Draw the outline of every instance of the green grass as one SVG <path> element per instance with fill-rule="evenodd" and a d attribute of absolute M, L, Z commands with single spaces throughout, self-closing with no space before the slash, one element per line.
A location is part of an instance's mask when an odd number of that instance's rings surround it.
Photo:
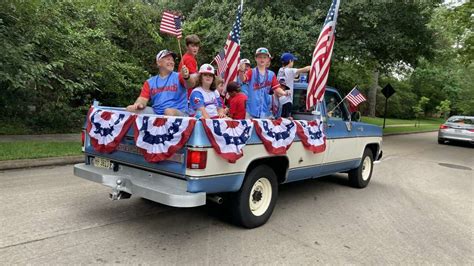
<path fill-rule="evenodd" d="M 397 133 L 423 132 L 436 131 L 439 127 L 445 120 L 442 118 L 437 118 L 419 119 L 419 126 L 415 127 L 416 120 L 395 119 L 386 119 L 386 128 L 383 130 L 384 134 Z M 360 120 L 363 122 L 380 126 L 383 126 L 383 118 L 364 117 Z"/>
<path fill-rule="evenodd" d="M 0 161 L 8 160 L 25 159 L 30 159 L 52 157 L 57 157 L 78 155 L 82 154 L 80 142 L 54 142 L 32 141 L 17 141 L 11 142 L 0 143 Z"/>
<path fill-rule="evenodd" d="M 408 124 L 415 125 L 416 120 L 412 120 L 398 119 L 387 118 L 386 121 L 386 126 L 395 125 Z M 361 120 L 363 122 L 376 125 L 382 126 L 383 124 L 383 118 L 373 117 L 367 117 L 363 116 Z M 434 118 L 430 119 L 420 119 L 420 124 L 425 124 L 438 125 L 442 124 L 445 120 L 442 118 Z"/>

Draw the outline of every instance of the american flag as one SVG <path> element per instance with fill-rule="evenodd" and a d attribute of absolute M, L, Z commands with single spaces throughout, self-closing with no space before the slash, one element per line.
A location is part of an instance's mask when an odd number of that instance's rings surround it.
<path fill-rule="evenodd" d="M 360 92 L 357 88 L 358 87 L 354 87 L 346 97 L 349 102 L 354 106 L 358 106 L 361 103 L 365 101 L 366 101 L 366 99 Z"/>
<path fill-rule="evenodd" d="M 309 109 L 316 104 L 317 101 L 323 99 L 324 93 L 329 71 L 332 52 L 335 39 L 335 30 L 340 0 L 333 0 L 325 21 L 322 30 L 316 43 L 315 49 L 313 53 L 312 61 L 309 76 L 306 104 L 306 108 Z"/>
<path fill-rule="evenodd" d="M 163 13 L 162 18 L 160 26 L 160 32 L 166 33 L 171 35 L 177 37 L 178 39 L 182 37 L 181 17 L 172 13 L 166 11 L 164 12 Z"/>
<path fill-rule="evenodd" d="M 216 61 L 217 67 L 217 75 L 222 77 L 225 72 L 227 68 L 227 64 L 225 58 L 225 54 L 224 50 L 221 50 L 218 55 L 214 58 L 215 63 Z"/>
<path fill-rule="evenodd" d="M 234 23 L 231 31 L 228 36 L 224 49 L 224 56 L 227 67 L 224 77 L 225 87 L 230 82 L 235 80 L 237 76 L 238 72 L 238 66 L 240 59 L 240 41 L 241 23 L 242 9 L 240 4 L 237 11 L 236 19 Z"/>

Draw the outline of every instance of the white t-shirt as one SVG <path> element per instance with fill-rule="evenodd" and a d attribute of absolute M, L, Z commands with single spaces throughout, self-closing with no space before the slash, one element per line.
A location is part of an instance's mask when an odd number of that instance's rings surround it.
<path fill-rule="evenodd" d="M 201 107 L 205 107 L 206 111 L 211 118 L 218 116 L 217 108 L 221 108 L 222 106 L 220 100 L 219 94 L 217 90 L 213 91 L 207 91 L 200 87 L 196 87 L 192 92 L 190 96 L 190 113 L 193 117 L 196 113 L 196 110 Z"/>
<path fill-rule="evenodd" d="M 296 74 L 297 70 L 298 69 L 294 68 L 281 67 L 278 72 L 277 78 L 278 82 L 280 77 L 284 76 L 285 78 L 286 85 L 290 88 L 291 95 L 289 96 L 281 96 L 279 99 L 280 105 L 282 105 L 289 102 L 293 103 L 293 95 L 294 81 Z"/>

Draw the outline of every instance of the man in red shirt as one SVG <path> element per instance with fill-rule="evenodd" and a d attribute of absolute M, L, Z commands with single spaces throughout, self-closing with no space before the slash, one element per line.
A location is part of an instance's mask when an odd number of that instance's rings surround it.
<path fill-rule="evenodd" d="M 200 40 L 198 36 L 194 34 L 185 37 L 186 47 L 187 50 L 179 64 L 178 68 L 178 72 L 180 72 L 183 65 L 185 65 L 188 69 L 190 74 L 198 73 L 197 72 L 197 65 L 196 57 L 199 51 L 200 47 Z M 194 88 L 188 88 L 188 99 L 190 95 L 190 94 L 193 89 Z M 184 82 L 181 77 L 180 82 L 184 84 L 186 82 Z"/>
<path fill-rule="evenodd" d="M 230 82 L 227 86 L 227 93 L 228 93 L 230 97 L 228 101 L 230 106 L 229 115 L 232 119 L 245 119 L 246 115 L 246 105 L 247 97 L 244 93 L 240 92 L 240 85 L 236 82 Z"/>

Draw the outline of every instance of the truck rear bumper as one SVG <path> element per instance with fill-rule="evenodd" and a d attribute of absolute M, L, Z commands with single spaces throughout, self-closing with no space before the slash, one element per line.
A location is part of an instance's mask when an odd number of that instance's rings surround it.
<path fill-rule="evenodd" d="M 74 174 L 79 177 L 113 188 L 114 190 L 126 192 L 135 196 L 144 198 L 167 205 L 177 207 L 192 207 L 205 205 L 206 201 L 206 193 L 202 192 L 194 193 L 187 192 L 187 181 L 175 178 L 149 172 L 142 170 L 121 165 L 119 171 L 115 172 L 111 169 L 98 168 L 92 165 L 87 165 L 83 163 L 74 165 Z"/>

